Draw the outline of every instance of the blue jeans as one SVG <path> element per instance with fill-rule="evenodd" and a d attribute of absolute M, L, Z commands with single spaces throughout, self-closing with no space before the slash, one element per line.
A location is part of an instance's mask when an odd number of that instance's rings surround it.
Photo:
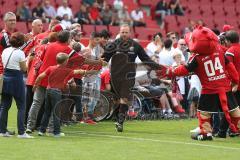
<path fill-rule="evenodd" d="M 44 114 L 41 123 L 40 132 L 41 132 L 45 133 L 49 122 L 50 116 L 51 118 L 51 114 L 53 111 L 53 123 L 54 129 L 53 131 L 54 135 L 61 133 L 60 132 L 60 120 L 57 116 L 55 112 L 55 108 L 58 102 L 59 103 L 61 101 L 61 97 L 62 97 L 61 91 L 54 89 L 48 89 L 46 90 L 45 99 L 45 104 L 44 108 L 45 108 Z"/>
<path fill-rule="evenodd" d="M 9 110 L 12 104 L 12 98 L 14 98 L 16 102 L 17 108 L 18 109 L 17 120 L 18 134 L 20 135 L 24 134 L 25 130 L 24 124 L 25 114 L 25 88 L 23 80 L 23 76 L 21 71 L 9 69 L 5 69 L 4 73 L 3 82 L 2 99 L 0 109 L 0 133 L 6 133 L 7 129 L 8 113 Z"/>

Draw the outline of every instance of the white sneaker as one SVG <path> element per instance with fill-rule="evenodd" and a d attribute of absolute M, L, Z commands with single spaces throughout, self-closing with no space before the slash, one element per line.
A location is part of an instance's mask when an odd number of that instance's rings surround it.
<path fill-rule="evenodd" d="M 21 138 L 30 139 L 35 137 L 29 135 L 26 133 L 25 133 L 21 135 L 16 136 L 19 138 Z"/>
<path fill-rule="evenodd" d="M 38 134 L 38 136 L 44 136 L 46 134 L 44 133 L 39 131 Z"/>
<path fill-rule="evenodd" d="M 61 133 L 55 135 L 53 136 L 57 138 L 60 137 L 64 137 L 65 135 L 65 134 L 61 132 Z"/>
<path fill-rule="evenodd" d="M 0 133 L 0 137 L 12 137 L 14 135 L 10 135 L 7 131 L 6 133 Z"/>
<path fill-rule="evenodd" d="M 28 134 L 32 134 L 33 131 L 30 129 L 26 129 L 26 133 Z"/>
<path fill-rule="evenodd" d="M 200 127 L 198 127 L 192 130 L 190 130 L 190 133 L 195 133 L 200 134 Z"/>

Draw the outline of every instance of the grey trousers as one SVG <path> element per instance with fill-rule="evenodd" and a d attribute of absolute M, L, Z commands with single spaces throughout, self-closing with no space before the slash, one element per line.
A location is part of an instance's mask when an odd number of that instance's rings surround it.
<path fill-rule="evenodd" d="M 35 129 L 38 113 L 44 102 L 46 90 L 46 88 L 42 87 L 39 86 L 34 93 L 33 100 L 33 102 L 29 111 L 29 113 L 27 123 L 27 129 L 35 130 L 33 129 Z"/>

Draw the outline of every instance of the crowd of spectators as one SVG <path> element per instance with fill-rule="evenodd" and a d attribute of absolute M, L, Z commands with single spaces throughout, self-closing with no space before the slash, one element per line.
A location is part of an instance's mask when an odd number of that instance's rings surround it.
<path fill-rule="evenodd" d="M 17 105 L 19 110 L 19 136 L 28 137 L 25 133 L 24 124 L 30 134 L 36 129 L 38 112 L 44 103 L 44 98 L 48 86 L 42 83 L 34 92 L 32 90 L 35 84 L 34 82 L 36 78 L 33 73 L 36 68 L 34 60 L 38 60 L 37 58 L 41 57 L 43 62 L 46 66 L 39 68 L 42 73 L 48 67 L 56 64 L 56 57 L 59 52 L 66 52 L 70 55 L 73 51 L 84 57 L 84 62 L 91 58 L 91 64 L 96 59 L 102 63 L 101 56 L 104 52 L 105 46 L 110 40 L 110 34 L 105 29 L 101 33 L 93 32 L 89 38 L 89 44 L 86 46 L 80 43 L 82 34 L 81 27 L 82 24 L 93 24 L 116 25 L 127 24 L 135 26 L 146 26 L 143 16 L 143 12 L 140 7 L 132 11 L 129 15 L 127 7 L 121 0 L 115 0 L 112 6 L 101 1 L 85 0 L 81 6 L 79 11 L 74 15 L 66 0 L 64 0 L 57 10 L 51 5 L 49 0 L 43 2 L 39 2 L 31 12 L 25 1 L 21 4 L 16 13 L 19 19 L 24 21 L 33 20 L 32 25 L 32 31 L 26 35 L 13 33 L 16 26 L 16 17 L 14 13 L 8 12 L 4 17 L 5 28 L 1 33 L 5 41 L 4 46 L 0 46 L 1 51 L 6 48 L 5 52 L 9 53 L 13 50 L 21 53 L 22 57 L 17 58 L 20 62 L 11 69 L 12 60 L 9 64 L 10 68 L 8 68 L 8 61 L 9 57 L 2 56 L 2 61 L 6 71 L 12 74 L 12 69 L 17 73 L 26 70 L 26 66 L 21 66 L 21 63 L 27 63 L 28 69 L 28 77 L 26 85 L 27 89 L 26 97 L 23 97 L 25 91 L 21 90 L 15 93 L 12 87 L 11 94 L 7 93 L 2 101 L 7 104 L 0 107 L 1 114 L 6 114 L 11 105 L 11 101 L 8 99 L 13 97 L 20 101 Z M 165 116 L 170 116 L 174 113 L 188 113 L 190 117 L 196 117 L 196 108 L 201 90 L 201 85 L 197 76 L 193 75 L 189 77 L 177 77 L 173 80 L 163 79 L 157 82 L 150 82 L 145 81 L 139 82 L 136 87 L 143 87 L 151 93 L 152 89 L 157 86 L 159 102 L 159 107 Z M 186 42 L 181 36 L 174 32 L 169 32 L 165 37 L 160 33 L 155 33 L 151 42 L 144 48 L 147 55 L 154 61 L 162 65 L 176 67 L 187 62 L 190 57 Z M 94 89 L 99 91 L 101 87 L 107 90 L 111 90 L 109 71 L 107 67 L 99 74 L 83 78 L 78 76 L 79 85 L 83 85 L 91 86 L 88 91 L 92 89 L 94 95 Z M 93 120 L 93 113 L 97 100 L 90 100 L 89 95 L 84 98 L 81 104 L 78 107 L 76 99 L 75 106 L 77 112 L 81 112 L 81 116 L 76 116 L 76 121 L 84 121 L 84 123 L 95 124 Z M 196 23 L 202 25 L 202 20 L 196 22 L 192 21 L 184 30 L 183 35 L 191 31 Z M 24 45 L 20 44 L 15 46 L 11 40 L 14 36 L 23 37 Z M 24 98 L 26 98 L 26 116 L 25 123 L 22 109 Z M 49 22 L 49 29 L 43 33 L 43 21 Z M 168 14 L 179 14 L 181 9 L 175 9 L 176 11 L 169 11 Z M 180 8 L 179 1 L 174 1 L 172 9 L 177 6 Z M 0 126 L 2 133 L 7 131 L 5 125 Z M 224 31 L 233 28 L 230 26 L 225 26 Z M 55 135 L 61 136 L 59 128 Z M 20 74 L 21 83 L 19 86 L 23 84 L 22 79 L 22 74 Z M 87 110 L 84 108 L 88 108 L 88 113 L 82 113 Z M 6 122 L 6 116 L 2 118 Z M 2 66 L 1 77 L 3 72 L 3 66 Z M 15 84 L 9 82 L 10 86 Z M 158 3 L 165 3 L 163 0 Z M 39 56 L 40 52 L 44 57 Z M 42 132 L 45 132 L 45 125 Z M 109 78 L 104 78 L 107 74 Z M 24 61 L 27 56 L 27 62 Z M 9 40 L 10 44 L 6 44 Z M 89 101 L 92 102 L 89 106 Z"/>
<path fill-rule="evenodd" d="M 71 7 L 69 5 L 68 0 L 63 0 L 57 9 L 54 7 L 49 0 L 40 1 L 32 10 L 28 5 L 28 2 L 26 1 L 21 2 L 17 8 L 16 13 L 18 21 L 31 21 L 39 17 L 43 22 L 49 22 L 53 18 L 59 19 L 65 27 L 69 27 L 71 24 L 76 22 L 80 24 L 104 25 L 112 25 L 116 26 L 124 23 L 128 23 L 129 25 L 138 26 L 145 26 L 144 15 L 141 6 L 130 12 L 128 10 L 128 6 L 124 4 L 122 0 L 114 0 L 112 4 L 108 4 L 105 0 L 96 0 L 98 1 L 92 0 L 84 0 L 82 1 L 78 11 L 74 14 Z"/>
<path fill-rule="evenodd" d="M 156 6 L 155 9 L 155 15 L 158 21 L 163 25 L 164 19 L 166 15 L 178 15 L 182 16 L 184 15 L 184 11 L 181 5 L 180 0 L 173 0 L 169 1 L 169 3 L 166 2 L 166 0 L 159 0 L 159 1 Z"/>

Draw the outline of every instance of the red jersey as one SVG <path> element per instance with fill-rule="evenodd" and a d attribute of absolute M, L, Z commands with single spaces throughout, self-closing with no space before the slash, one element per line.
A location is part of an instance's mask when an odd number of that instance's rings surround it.
<path fill-rule="evenodd" d="M 46 48 L 47 44 L 42 44 L 44 45 L 39 45 L 34 49 L 35 51 L 35 55 L 33 60 L 29 63 L 28 70 L 28 76 L 26 81 L 26 85 L 30 85 L 33 86 L 37 76 L 39 76 L 35 73 L 35 69 L 34 67 L 37 62 L 38 62 Z"/>
<path fill-rule="evenodd" d="M 43 33 L 41 33 L 37 35 L 31 40 L 30 41 L 30 42 L 23 50 L 26 56 L 28 55 L 31 50 L 35 47 L 40 44 L 41 40 L 42 40 L 47 37 L 48 37 L 48 36 L 50 32 L 51 31 L 47 31 Z"/>
<path fill-rule="evenodd" d="M 110 72 L 108 68 L 107 71 L 106 69 L 103 73 L 102 72 L 100 76 L 101 80 L 101 91 L 106 90 L 106 84 L 110 84 Z"/>
<path fill-rule="evenodd" d="M 227 50 L 225 54 L 230 62 L 234 62 L 233 63 L 239 74 L 240 74 L 240 44 L 238 43 L 233 44 L 228 50 Z M 239 83 L 238 90 L 240 90 L 240 81 Z"/>
<path fill-rule="evenodd" d="M 10 46 L 9 40 L 11 35 L 12 34 L 6 31 L 7 30 L 2 30 L 0 33 L 0 74 L 4 73 L 3 72 L 2 55 L 1 57 L 2 53 L 2 51 L 6 48 Z"/>
<path fill-rule="evenodd" d="M 74 51 L 73 51 L 69 54 L 69 58 L 68 62 L 67 67 L 73 69 L 81 69 L 84 63 L 85 58 L 79 53 L 78 53 Z M 80 75 L 74 75 L 74 78 L 81 79 L 82 79 L 82 76 Z"/>
<path fill-rule="evenodd" d="M 225 67 L 229 62 L 230 61 L 226 60 L 224 56 L 224 52 L 220 51 L 218 52 L 220 53 L 215 53 L 211 55 L 206 56 L 206 55 L 193 54 L 193 55 L 190 59 L 186 67 L 189 72 L 194 72 L 199 78 L 201 82 L 202 88 L 202 94 L 212 94 L 219 93 L 220 90 L 224 90 L 227 92 L 231 90 L 230 80 L 229 79 L 226 72 Z"/>
<path fill-rule="evenodd" d="M 70 53 L 72 49 L 67 45 L 69 44 L 57 42 L 52 42 L 54 43 L 50 43 L 46 48 L 46 52 L 45 50 L 44 56 L 42 60 L 42 64 L 39 70 L 39 74 L 43 73 L 49 66 L 52 66 L 57 65 L 56 59 L 56 55 L 61 52 L 63 52 L 67 54 L 69 54 Z M 48 83 L 47 79 L 45 77 L 41 82 L 40 86 L 45 87 L 47 87 Z"/>
<path fill-rule="evenodd" d="M 44 73 L 46 74 L 46 77 L 45 77 L 48 81 L 47 89 L 48 88 L 52 88 L 61 90 L 65 88 L 68 81 L 69 80 L 72 78 L 73 74 L 73 70 L 68 68 L 65 66 L 60 66 L 57 65 L 53 66 L 49 66 Z"/>

